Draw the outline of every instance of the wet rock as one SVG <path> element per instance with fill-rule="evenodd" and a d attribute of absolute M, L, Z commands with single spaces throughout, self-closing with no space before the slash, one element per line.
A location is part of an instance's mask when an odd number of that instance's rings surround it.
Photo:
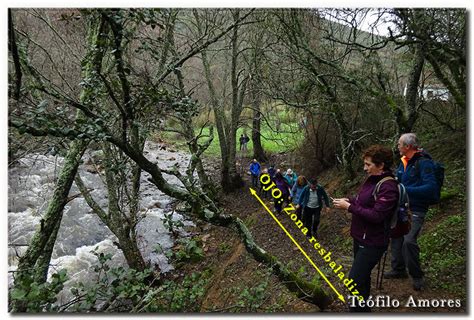
<path fill-rule="evenodd" d="M 190 208 L 186 203 L 182 202 L 183 203 L 179 203 L 176 207 L 175 210 L 179 212 L 186 212 L 190 210 Z"/>
<path fill-rule="evenodd" d="M 87 157 L 86 159 L 85 157 L 84 164 L 85 165 L 93 165 L 93 162 L 91 157 Z"/>
<path fill-rule="evenodd" d="M 158 202 L 155 202 L 149 207 L 150 209 L 155 208 L 163 208 L 163 204 L 161 202 L 157 201 Z"/>
<path fill-rule="evenodd" d="M 84 169 L 88 172 L 93 174 L 97 174 L 99 171 L 98 172 L 98 167 L 92 164 L 86 164 L 88 165 L 84 165 Z"/>
<path fill-rule="evenodd" d="M 104 154 L 102 150 L 98 150 L 98 151 L 91 152 L 91 157 L 93 160 L 93 161 L 97 163 L 98 162 L 102 161 L 104 158 Z"/>

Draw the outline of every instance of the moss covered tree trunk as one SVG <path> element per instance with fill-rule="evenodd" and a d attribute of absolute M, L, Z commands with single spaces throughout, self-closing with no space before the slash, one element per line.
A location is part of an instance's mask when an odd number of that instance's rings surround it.
<path fill-rule="evenodd" d="M 69 150 L 64 160 L 64 164 L 59 175 L 53 195 L 50 201 L 45 215 L 41 220 L 40 225 L 29 244 L 27 251 L 19 260 L 17 272 L 15 279 L 15 286 L 26 286 L 22 290 L 27 290 L 32 281 L 41 283 L 45 281 L 55 240 L 63 214 L 63 210 L 68 200 L 68 195 L 78 168 L 82 156 L 87 146 L 87 142 L 83 141 L 74 141 L 71 145 Z M 15 300 L 11 310 L 14 312 L 27 312 L 27 301 L 23 300 Z"/>
<path fill-rule="evenodd" d="M 63 166 L 59 174 L 53 194 L 45 214 L 28 247 L 27 251 L 19 260 L 17 272 L 15 279 L 15 286 L 26 286 L 22 289 L 28 291 L 33 281 L 38 284 L 45 283 L 51 257 L 63 214 L 64 208 L 68 201 L 68 195 L 76 174 L 82 157 L 88 145 L 88 141 L 84 140 L 77 140 L 72 142 L 65 157 Z M 102 20 L 92 17 L 89 19 L 88 40 L 90 46 L 83 65 L 83 78 L 88 78 L 102 63 L 103 51 L 99 49 L 99 42 L 102 41 L 101 34 L 105 25 Z M 15 300 L 12 307 L 12 312 L 27 312 L 27 301 L 21 300 Z M 81 93 L 80 98 L 81 103 L 86 103 L 93 93 L 93 88 L 84 88 Z M 83 115 L 80 111 L 77 114 L 77 120 L 83 119 Z"/>
<path fill-rule="evenodd" d="M 39 257 L 36 263 L 37 267 L 35 267 L 34 274 L 34 278 L 36 282 L 41 283 L 46 282 L 49 268 L 49 264 L 51 260 L 52 255 L 55 243 L 56 243 L 57 236 L 61 223 L 62 217 L 61 213 L 61 218 L 56 221 L 52 232 L 41 255 Z"/>

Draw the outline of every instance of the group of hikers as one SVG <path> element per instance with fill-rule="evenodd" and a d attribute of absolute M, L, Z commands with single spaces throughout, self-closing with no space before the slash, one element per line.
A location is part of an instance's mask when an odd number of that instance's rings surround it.
<path fill-rule="evenodd" d="M 349 198 L 331 198 L 333 208 L 345 210 L 352 215 L 351 228 L 350 233 L 353 239 L 353 252 L 354 258 L 349 275 L 357 284 L 359 292 L 365 301 L 369 298 L 371 286 L 371 272 L 379 262 L 390 246 L 391 253 L 391 270 L 382 275 L 387 279 L 399 279 L 411 277 L 414 290 L 420 291 L 425 287 L 424 275 L 420 263 L 420 249 L 417 242 L 426 214 L 430 205 L 438 202 L 444 173 L 442 165 L 434 161 L 430 155 L 422 149 L 416 135 L 412 133 L 405 133 L 399 138 L 398 145 L 401 161 L 394 174 L 392 170 L 394 156 L 391 148 L 380 145 L 372 145 L 363 151 L 362 159 L 367 177 L 361 186 L 357 195 Z M 288 169 L 284 173 L 272 166 L 262 169 L 255 158 L 250 165 L 253 186 L 258 189 L 262 197 L 269 196 L 259 184 L 259 177 L 267 172 L 276 186 L 281 192 L 286 204 L 293 203 L 297 210 L 298 217 L 309 231 L 307 237 L 318 237 L 317 231 L 323 206 L 329 211 L 330 203 L 327 193 L 314 176 L 309 179 Z M 363 304 L 349 305 L 349 310 L 353 312 L 371 312 L 370 308 Z M 281 212 L 283 203 L 274 200 L 275 213 Z"/>
<path fill-rule="evenodd" d="M 263 184 L 259 183 L 260 177 L 264 174 L 269 174 L 271 181 L 275 182 L 275 187 L 281 191 L 281 197 L 274 199 L 274 213 L 281 213 L 284 204 L 288 205 L 292 203 L 296 209 L 297 216 L 299 220 L 303 221 L 303 225 L 308 229 L 307 237 L 317 236 L 317 231 L 320 221 L 320 217 L 323 206 L 328 210 L 330 205 L 328 196 L 325 190 L 317 181 L 314 177 L 308 179 L 302 175 L 298 175 L 289 167 L 283 174 L 281 169 L 271 166 L 268 168 L 262 168 L 255 158 L 250 165 L 250 172 L 252 179 L 252 184 L 258 191 L 260 196 L 267 198 L 271 197 L 270 190 L 264 190 Z"/>

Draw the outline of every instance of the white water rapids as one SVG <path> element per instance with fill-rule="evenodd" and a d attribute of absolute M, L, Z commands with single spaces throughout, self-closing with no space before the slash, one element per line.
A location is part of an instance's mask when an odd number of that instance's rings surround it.
<path fill-rule="evenodd" d="M 55 181 L 63 163 L 63 158 L 58 156 L 35 154 L 29 154 L 19 160 L 17 165 L 9 169 L 8 185 L 9 271 L 15 271 L 18 262 L 17 255 L 24 253 L 47 208 L 49 200 L 55 187 Z M 87 283 L 91 280 L 90 267 L 96 263 L 97 259 L 90 251 L 98 247 L 97 252 L 112 253 L 112 265 L 127 267 L 122 252 L 112 243 L 118 240 L 93 212 L 82 197 L 77 197 L 66 205 L 53 253 L 49 275 L 63 268 L 67 269 L 69 279 L 59 297 L 58 303 L 63 303 L 71 298 L 69 290 L 72 285 L 79 281 Z M 173 239 L 162 221 L 165 214 L 170 212 L 169 205 L 171 198 L 165 195 L 148 181 L 149 173 L 142 173 L 140 208 L 146 215 L 137 226 L 137 236 L 139 247 L 146 260 L 158 265 L 162 272 L 171 271 L 173 267 L 162 252 L 155 252 L 158 243 L 165 252 L 173 246 Z M 159 162 L 159 167 L 169 169 L 175 162 L 179 164 L 180 171 L 184 171 L 189 161 L 189 156 L 183 153 L 161 150 L 159 144 L 147 142 L 144 155 L 152 162 Z M 88 172 L 87 164 L 81 164 L 79 172 L 87 188 L 93 188 L 91 195 L 102 208 L 107 210 L 107 194 L 103 180 L 99 174 Z M 194 224 L 177 213 L 173 213 L 173 221 L 181 220 L 186 227 Z M 169 183 L 182 185 L 176 177 L 163 174 Z M 86 151 L 83 160 L 88 163 L 94 152 Z M 69 196 L 79 194 L 78 189 L 74 184 Z M 9 284 L 13 281 L 12 272 L 9 272 Z M 187 233 L 183 230 L 178 230 L 183 236 Z"/>

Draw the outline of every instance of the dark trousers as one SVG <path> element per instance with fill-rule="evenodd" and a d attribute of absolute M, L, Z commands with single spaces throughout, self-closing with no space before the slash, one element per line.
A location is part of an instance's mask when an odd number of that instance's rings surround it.
<path fill-rule="evenodd" d="M 297 219 L 303 221 L 302 219 L 302 215 L 303 209 L 300 205 L 296 210 Z M 296 205 L 297 204 L 293 203 L 293 206 L 296 207 Z"/>
<path fill-rule="evenodd" d="M 266 191 L 262 188 L 265 186 L 261 183 L 260 182 L 259 189 L 259 196 L 263 197 L 261 198 L 265 198 L 269 197 L 270 191 L 268 190 Z"/>
<path fill-rule="evenodd" d="M 283 204 L 287 205 L 291 202 L 288 199 L 288 194 L 283 194 L 279 199 L 275 199 L 274 197 L 274 204 L 276 212 L 279 213 L 282 211 Z"/>
<path fill-rule="evenodd" d="M 371 272 L 380 260 L 387 249 L 387 246 L 381 247 L 368 247 L 361 244 L 356 240 L 354 239 L 353 247 L 354 253 L 354 260 L 349 274 L 349 278 L 354 280 L 357 285 L 356 288 L 364 299 L 366 302 L 370 295 L 371 283 Z M 362 307 L 358 305 L 358 299 L 356 299 L 355 306 L 350 305 L 349 308 L 351 312 L 371 312 L 370 308 L 366 306 Z"/>
<path fill-rule="evenodd" d="M 391 239 L 391 266 L 393 271 L 405 273 L 407 268 L 410 275 L 414 278 L 422 278 L 424 274 L 420 265 L 420 249 L 417 243 L 417 239 L 422 227 L 426 213 L 422 212 L 413 212 L 413 216 L 411 229 L 409 233 L 403 237 Z"/>
<path fill-rule="evenodd" d="M 316 237 L 317 233 L 317 231 L 320 221 L 321 210 L 321 206 L 320 206 L 316 208 L 311 208 L 306 206 L 303 211 L 303 223 L 306 228 L 311 232 L 307 234 L 311 234 Z"/>
<path fill-rule="evenodd" d="M 259 177 L 255 175 L 252 174 L 251 176 L 252 178 L 252 183 L 253 187 L 257 188 L 258 186 L 259 181 Z"/>

